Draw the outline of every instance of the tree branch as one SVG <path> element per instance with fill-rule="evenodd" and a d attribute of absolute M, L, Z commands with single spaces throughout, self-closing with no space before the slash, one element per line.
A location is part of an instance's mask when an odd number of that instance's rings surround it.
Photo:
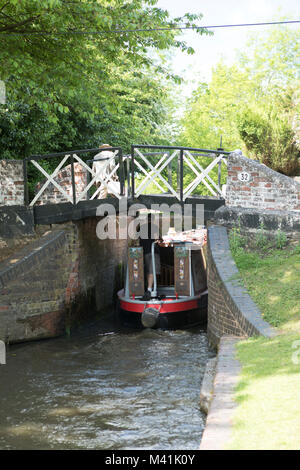
<path fill-rule="evenodd" d="M 18 28 L 32 22 L 40 17 L 40 15 L 36 16 L 34 16 L 26 19 L 26 20 L 10 25 L 6 25 L 5 27 L 1 28 L 0 27 L 0 32 L 10 31 L 14 31 Z"/>
<path fill-rule="evenodd" d="M 4 10 L 6 6 L 8 6 L 10 2 L 5 3 L 1 8 L 0 11 L 1 13 L 3 9 Z"/>

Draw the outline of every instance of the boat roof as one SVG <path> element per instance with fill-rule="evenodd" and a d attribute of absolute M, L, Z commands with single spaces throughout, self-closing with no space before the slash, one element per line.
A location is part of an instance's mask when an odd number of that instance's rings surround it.
<path fill-rule="evenodd" d="M 169 229 L 169 233 L 163 236 L 162 235 L 163 243 L 167 245 L 174 244 L 189 244 L 198 245 L 202 246 L 207 243 L 207 228 L 200 228 L 198 229 L 194 229 L 189 231 L 177 232 L 173 229 Z"/>

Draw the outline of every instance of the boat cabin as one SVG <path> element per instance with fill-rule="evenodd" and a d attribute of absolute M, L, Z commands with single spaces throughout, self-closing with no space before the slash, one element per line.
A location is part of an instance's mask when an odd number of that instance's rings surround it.
<path fill-rule="evenodd" d="M 152 242 L 151 255 L 152 269 L 154 281 L 150 299 L 145 300 L 146 278 L 143 248 L 138 246 L 128 248 L 128 258 L 125 287 L 118 294 L 120 304 L 121 318 L 126 325 L 131 326 L 174 328 L 193 326 L 201 322 L 206 318 L 207 310 L 207 290 L 206 263 L 204 253 L 206 241 L 206 228 L 178 233 L 171 231 L 159 241 Z M 159 252 L 160 264 L 160 273 L 156 274 L 155 252 Z"/>

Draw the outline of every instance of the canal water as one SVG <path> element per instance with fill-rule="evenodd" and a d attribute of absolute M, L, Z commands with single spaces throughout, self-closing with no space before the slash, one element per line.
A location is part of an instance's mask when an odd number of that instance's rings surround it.
<path fill-rule="evenodd" d="M 0 367 L 0 449 L 103 449 L 107 450 L 144 449 L 167 450 L 176 449 L 198 449 L 204 424 L 204 417 L 199 408 L 199 391 L 206 363 L 209 355 L 206 333 L 202 330 L 174 331 L 144 330 L 138 331 L 119 329 L 109 321 L 102 321 L 80 330 L 68 337 L 10 346 L 7 352 L 7 364 Z"/>

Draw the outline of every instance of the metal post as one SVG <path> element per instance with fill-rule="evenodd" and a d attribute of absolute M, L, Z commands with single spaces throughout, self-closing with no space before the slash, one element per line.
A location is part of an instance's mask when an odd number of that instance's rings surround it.
<path fill-rule="evenodd" d="M 168 182 L 171 187 L 173 187 L 172 180 L 172 159 L 168 164 Z M 167 158 L 169 158 L 170 154 L 170 152 L 167 152 Z M 169 189 L 168 192 L 170 192 Z"/>
<path fill-rule="evenodd" d="M 221 159 L 218 163 L 218 184 L 220 191 L 221 189 Z"/>
<path fill-rule="evenodd" d="M 126 157 L 126 161 L 127 177 L 127 197 L 130 197 L 131 193 L 130 180 L 130 160 L 128 154 Z"/>
<path fill-rule="evenodd" d="M 91 175 L 90 171 L 87 171 L 87 186 L 88 186 L 91 180 Z M 90 200 L 91 196 L 91 192 L 90 189 L 88 189 L 87 194 L 87 200 Z M 90 167 L 90 161 L 88 161 L 86 162 L 89 167 Z"/>
<path fill-rule="evenodd" d="M 153 276 L 153 296 L 156 297 L 157 295 L 157 286 L 156 271 L 155 254 L 155 246 L 156 242 L 155 240 L 152 244 L 151 249 L 152 264 Z"/>
<path fill-rule="evenodd" d="M 120 196 L 124 196 L 125 176 L 124 172 L 123 155 L 121 147 L 118 152 L 119 152 L 119 159 L 120 177 Z"/>
<path fill-rule="evenodd" d="M 177 187 L 176 192 L 180 194 L 180 169 L 181 165 L 180 160 L 180 154 L 179 152 L 177 159 Z"/>
<path fill-rule="evenodd" d="M 76 205 L 76 188 L 75 184 L 74 167 L 74 158 L 72 154 L 71 157 L 71 172 L 72 184 L 73 200 L 73 204 Z"/>
<path fill-rule="evenodd" d="M 183 202 L 183 151 L 181 148 L 180 153 L 180 201 Z"/>
<path fill-rule="evenodd" d="M 24 159 L 23 162 L 23 171 L 24 189 L 24 205 L 26 205 L 26 207 L 29 203 L 28 184 L 28 180 L 27 163 L 27 159 Z"/>
<path fill-rule="evenodd" d="M 222 161 L 221 159 L 218 163 L 218 184 L 220 191 L 221 189 L 221 167 Z M 217 150 L 219 151 L 223 151 L 224 149 L 222 147 L 222 135 L 220 138 L 220 146 Z"/>
<path fill-rule="evenodd" d="M 132 183 L 131 188 L 131 198 L 134 199 L 135 193 L 134 170 L 134 146 L 131 146 L 131 180 Z"/>

